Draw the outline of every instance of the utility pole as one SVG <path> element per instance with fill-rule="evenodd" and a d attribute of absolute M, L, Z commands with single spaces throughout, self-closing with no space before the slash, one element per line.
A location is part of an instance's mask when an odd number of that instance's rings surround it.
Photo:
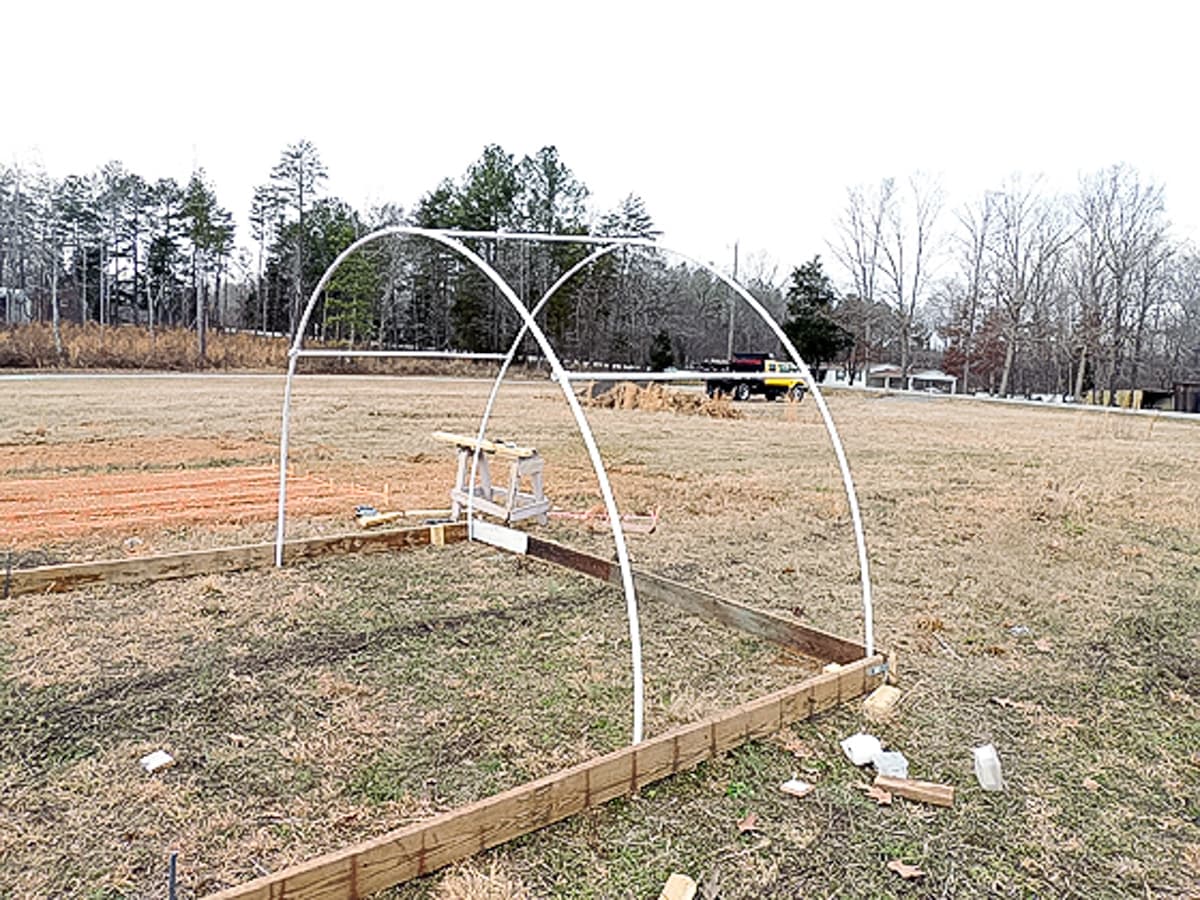
<path fill-rule="evenodd" d="M 736 304 L 738 298 L 736 293 L 730 291 L 729 323 L 727 345 L 727 359 L 732 361 L 733 353 L 734 331 Z M 733 263 L 732 278 L 736 283 L 738 274 L 738 242 L 735 241 L 733 249 Z"/>

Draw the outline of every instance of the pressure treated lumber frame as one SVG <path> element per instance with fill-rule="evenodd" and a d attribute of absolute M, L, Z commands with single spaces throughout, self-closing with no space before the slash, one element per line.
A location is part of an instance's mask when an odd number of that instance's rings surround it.
<path fill-rule="evenodd" d="M 627 796 L 653 783 L 696 766 L 751 739 L 769 736 L 790 722 L 802 720 L 845 701 L 857 698 L 884 679 L 882 655 L 863 658 L 834 672 L 818 675 L 760 698 L 501 793 L 266 876 L 210 895 L 206 900 L 355 900 L 404 882 L 616 798 Z"/>
<path fill-rule="evenodd" d="M 804 720 L 841 703 L 864 696 L 884 681 L 888 669 L 882 654 L 866 655 L 864 647 L 781 616 L 686 586 L 656 575 L 633 571 L 638 594 L 653 602 L 666 602 L 826 662 L 839 662 L 841 667 L 716 714 L 473 803 L 211 895 L 206 900 L 354 900 L 423 875 L 616 798 L 628 796 L 650 784 L 696 766 L 751 739 L 769 736 L 789 723 Z M 521 540 L 497 542 L 494 546 L 562 566 L 619 587 L 622 575 L 615 562 L 508 529 Z"/>
<path fill-rule="evenodd" d="M 851 663 L 866 656 L 863 645 L 807 626 L 779 614 L 759 609 L 678 583 L 661 576 L 635 570 L 634 581 L 639 596 L 650 601 L 664 601 L 690 612 L 712 619 L 735 629 L 772 642 L 824 662 Z M 620 573 L 615 563 L 562 545 L 529 536 L 526 555 L 566 567 L 614 585 L 620 585 Z"/>
<path fill-rule="evenodd" d="M 7 598 L 24 594 L 62 592 L 88 586 L 111 584 L 128 584 L 274 566 L 275 543 L 271 542 L 132 558 L 55 565 L 5 571 L 0 597 Z M 466 540 L 466 524 L 441 524 L 367 533 L 350 533 L 286 541 L 284 561 L 295 562 L 351 553 L 381 552 L 425 545 L 451 543 Z"/>
<path fill-rule="evenodd" d="M 884 654 L 866 655 L 864 646 L 778 615 L 646 572 L 633 571 L 637 592 L 651 603 L 664 602 L 824 662 L 841 663 L 838 670 L 814 675 L 796 684 L 561 771 L 439 815 L 210 895 L 206 900 L 355 900 L 432 871 L 692 768 L 751 739 L 768 736 L 783 727 L 867 694 L 885 680 L 888 666 Z M 132 583 L 273 566 L 276 545 L 266 543 L 128 559 L 40 567 L 6 573 L 5 596 L 68 590 L 95 585 Z M 466 541 L 466 523 L 448 523 L 377 532 L 348 534 L 288 541 L 285 546 L 285 560 L 298 561 L 359 552 L 378 552 Z M 575 571 L 620 587 L 621 571 L 612 561 L 510 529 L 503 530 L 522 537 L 518 552 L 500 543 L 493 545 Z"/>

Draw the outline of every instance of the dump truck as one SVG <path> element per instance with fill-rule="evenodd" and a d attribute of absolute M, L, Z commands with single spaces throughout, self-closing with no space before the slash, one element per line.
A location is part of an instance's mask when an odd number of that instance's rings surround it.
<path fill-rule="evenodd" d="M 745 401 L 755 394 L 763 394 L 769 402 L 784 396 L 799 403 L 807 391 L 807 386 L 796 365 L 790 361 L 775 359 L 771 353 L 735 353 L 731 360 L 709 363 L 704 368 L 714 373 L 705 383 L 706 393 L 710 396 L 722 394 L 739 401 Z M 722 378 L 719 373 L 741 374 L 766 373 L 766 378 Z"/>

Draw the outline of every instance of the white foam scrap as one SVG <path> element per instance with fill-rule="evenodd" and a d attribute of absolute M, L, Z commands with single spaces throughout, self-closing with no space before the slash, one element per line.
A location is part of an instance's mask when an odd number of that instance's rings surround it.
<path fill-rule="evenodd" d="M 140 763 L 141 767 L 148 773 L 152 773 L 156 771 L 173 765 L 175 761 L 173 757 L 165 751 L 160 749 L 153 752 L 141 758 Z"/>
<path fill-rule="evenodd" d="M 862 766 L 871 763 L 882 751 L 881 743 L 875 736 L 863 733 L 857 733 L 843 740 L 840 745 L 849 760 L 856 766 Z"/>

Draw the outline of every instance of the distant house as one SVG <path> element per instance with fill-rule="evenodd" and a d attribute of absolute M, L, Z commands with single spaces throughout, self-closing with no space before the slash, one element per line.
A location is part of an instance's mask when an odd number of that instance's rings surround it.
<path fill-rule="evenodd" d="M 1179 412 L 1200 413 L 1200 382 L 1191 381 L 1189 382 L 1175 382 L 1171 390 L 1158 390 L 1148 389 L 1132 392 L 1141 395 L 1140 408 L 1147 409 L 1173 410 Z"/>
<path fill-rule="evenodd" d="M 899 366 L 892 364 L 879 364 L 871 367 L 866 378 L 866 386 L 878 388 L 898 390 L 902 389 L 946 393 L 952 394 L 956 392 L 957 377 L 936 369 L 915 370 L 904 376 Z"/>
<path fill-rule="evenodd" d="M 1081 399 L 1086 404 L 1136 409 L 1172 411 L 1192 413 L 1200 413 L 1200 382 L 1175 382 L 1171 389 L 1151 388 L 1128 390 L 1118 390 L 1114 392 L 1094 390 L 1085 393 Z"/>
<path fill-rule="evenodd" d="M 1194 413 L 1200 413 L 1200 382 L 1178 382 L 1174 384 L 1173 394 L 1175 411 Z"/>

